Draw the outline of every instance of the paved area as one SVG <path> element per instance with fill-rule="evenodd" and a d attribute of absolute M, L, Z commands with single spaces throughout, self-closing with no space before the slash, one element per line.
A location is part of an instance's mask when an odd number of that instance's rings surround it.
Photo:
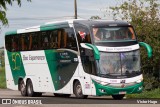
<path fill-rule="evenodd" d="M 15 91 L 7 89 L 0 89 L 0 100 L 4 99 L 12 99 L 12 101 L 15 100 L 15 101 L 22 100 L 41 100 L 42 104 L 43 105 L 16 105 L 18 104 L 7 105 L 1 104 L 0 107 L 55 107 L 53 106 L 58 107 L 136 107 L 159 107 L 160 105 L 160 104 L 139 104 L 138 103 L 139 100 L 137 99 L 131 99 L 117 100 L 113 100 L 112 97 L 95 97 L 91 96 L 87 99 L 80 99 L 74 98 L 76 97 L 72 95 L 70 98 L 55 97 L 52 93 L 46 93 L 41 97 L 23 97 L 21 96 L 19 91 Z M 145 100 L 158 101 L 158 103 L 160 103 L 160 98 L 159 100 L 153 99 L 140 99 L 141 101 Z"/>

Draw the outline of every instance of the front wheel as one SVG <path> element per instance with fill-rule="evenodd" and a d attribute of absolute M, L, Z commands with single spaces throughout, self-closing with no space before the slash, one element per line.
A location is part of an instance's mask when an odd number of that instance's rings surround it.
<path fill-rule="evenodd" d="M 125 95 L 125 94 L 121 95 L 112 95 L 113 99 L 118 100 L 122 100 Z"/>
<path fill-rule="evenodd" d="M 79 81 L 76 81 L 74 85 L 74 93 L 77 98 L 79 98 L 83 99 L 89 97 L 87 95 L 83 95 L 82 89 L 81 85 Z"/>

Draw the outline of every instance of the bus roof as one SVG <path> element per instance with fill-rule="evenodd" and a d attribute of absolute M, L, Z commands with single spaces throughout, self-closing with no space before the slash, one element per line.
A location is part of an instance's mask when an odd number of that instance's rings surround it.
<path fill-rule="evenodd" d="M 99 26 L 131 26 L 128 22 L 124 21 L 116 20 L 77 20 L 73 22 L 76 22 L 74 23 L 82 24 L 89 27 L 93 27 L 96 26 L 94 27 Z"/>
<path fill-rule="evenodd" d="M 112 20 L 91 20 L 75 19 L 70 19 L 72 20 L 56 21 L 52 22 L 48 22 L 42 25 L 36 26 L 31 27 L 23 29 L 19 29 L 11 31 L 6 32 L 5 34 L 6 36 L 8 35 L 12 35 L 24 33 L 35 32 L 40 31 L 44 31 L 51 30 L 64 27 L 72 27 L 72 25 L 73 23 L 82 24 L 89 27 L 100 26 L 105 26 L 103 25 L 108 26 L 130 26 L 130 24 L 124 21 Z"/>

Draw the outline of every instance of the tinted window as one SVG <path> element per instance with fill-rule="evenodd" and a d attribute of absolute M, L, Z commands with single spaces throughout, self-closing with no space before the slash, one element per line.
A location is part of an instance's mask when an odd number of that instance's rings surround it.
<path fill-rule="evenodd" d="M 79 45 L 81 43 L 91 43 L 90 33 L 88 28 L 82 25 L 76 24 L 75 27 L 77 37 Z"/>
<path fill-rule="evenodd" d="M 76 32 L 79 45 L 81 59 L 84 71 L 87 73 L 91 74 L 96 75 L 96 66 L 94 58 L 93 51 L 88 49 L 82 48 L 80 44 L 81 43 L 91 43 L 90 33 L 88 28 L 82 25 L 76 24 L 75 27 Z"/>
<path fill-rule="evenodd" d="M 73 28 L 64 28 L 62 29 L 58 29 L 49 31 L 37 32 L 29 33 L 14 35 L 10 35 L 5 37 L 6 47 L 6 49 L 13 52 L 18 51 L 24 51 L 41 50 L 56 49 L 61 48 L 65 48 L 74 50 L 78 51 L 77 46 L 76 37 L 75 39 Z"/>
<path fill-rule="evenodd" d="M 125 27 L 94 27 L 92 30 L 94 38 L 94 39 L 95 42 L 108 41 L 124 40 L 124 41 L 127 40 L 134 40 L 136 39 L 134 31 L 132 27 L 127 27 L 127 26 Z"/>

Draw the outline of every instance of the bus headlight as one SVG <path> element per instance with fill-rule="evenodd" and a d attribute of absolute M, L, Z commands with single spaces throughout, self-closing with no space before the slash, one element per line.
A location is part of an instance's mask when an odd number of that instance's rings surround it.
<path fill-rule="evenodd" d="M 104 85 L 108 85 L 110 84 L 106 82 L 102 82 L 99 84 Z"/>
<path fill-rule="evenodd" d="M 136 83 L 139 83 L 143 81 L 143 78 L 142 78 L 138 80 L 137 79 Z"/>
<path fill-rule="evenodd" d="M 101 81 L 94 79 L 93 80 L 99 84 L 103 85 L 106 86 L 104 85 L 109 85 L 110 83 L 102 81 Z"/>

